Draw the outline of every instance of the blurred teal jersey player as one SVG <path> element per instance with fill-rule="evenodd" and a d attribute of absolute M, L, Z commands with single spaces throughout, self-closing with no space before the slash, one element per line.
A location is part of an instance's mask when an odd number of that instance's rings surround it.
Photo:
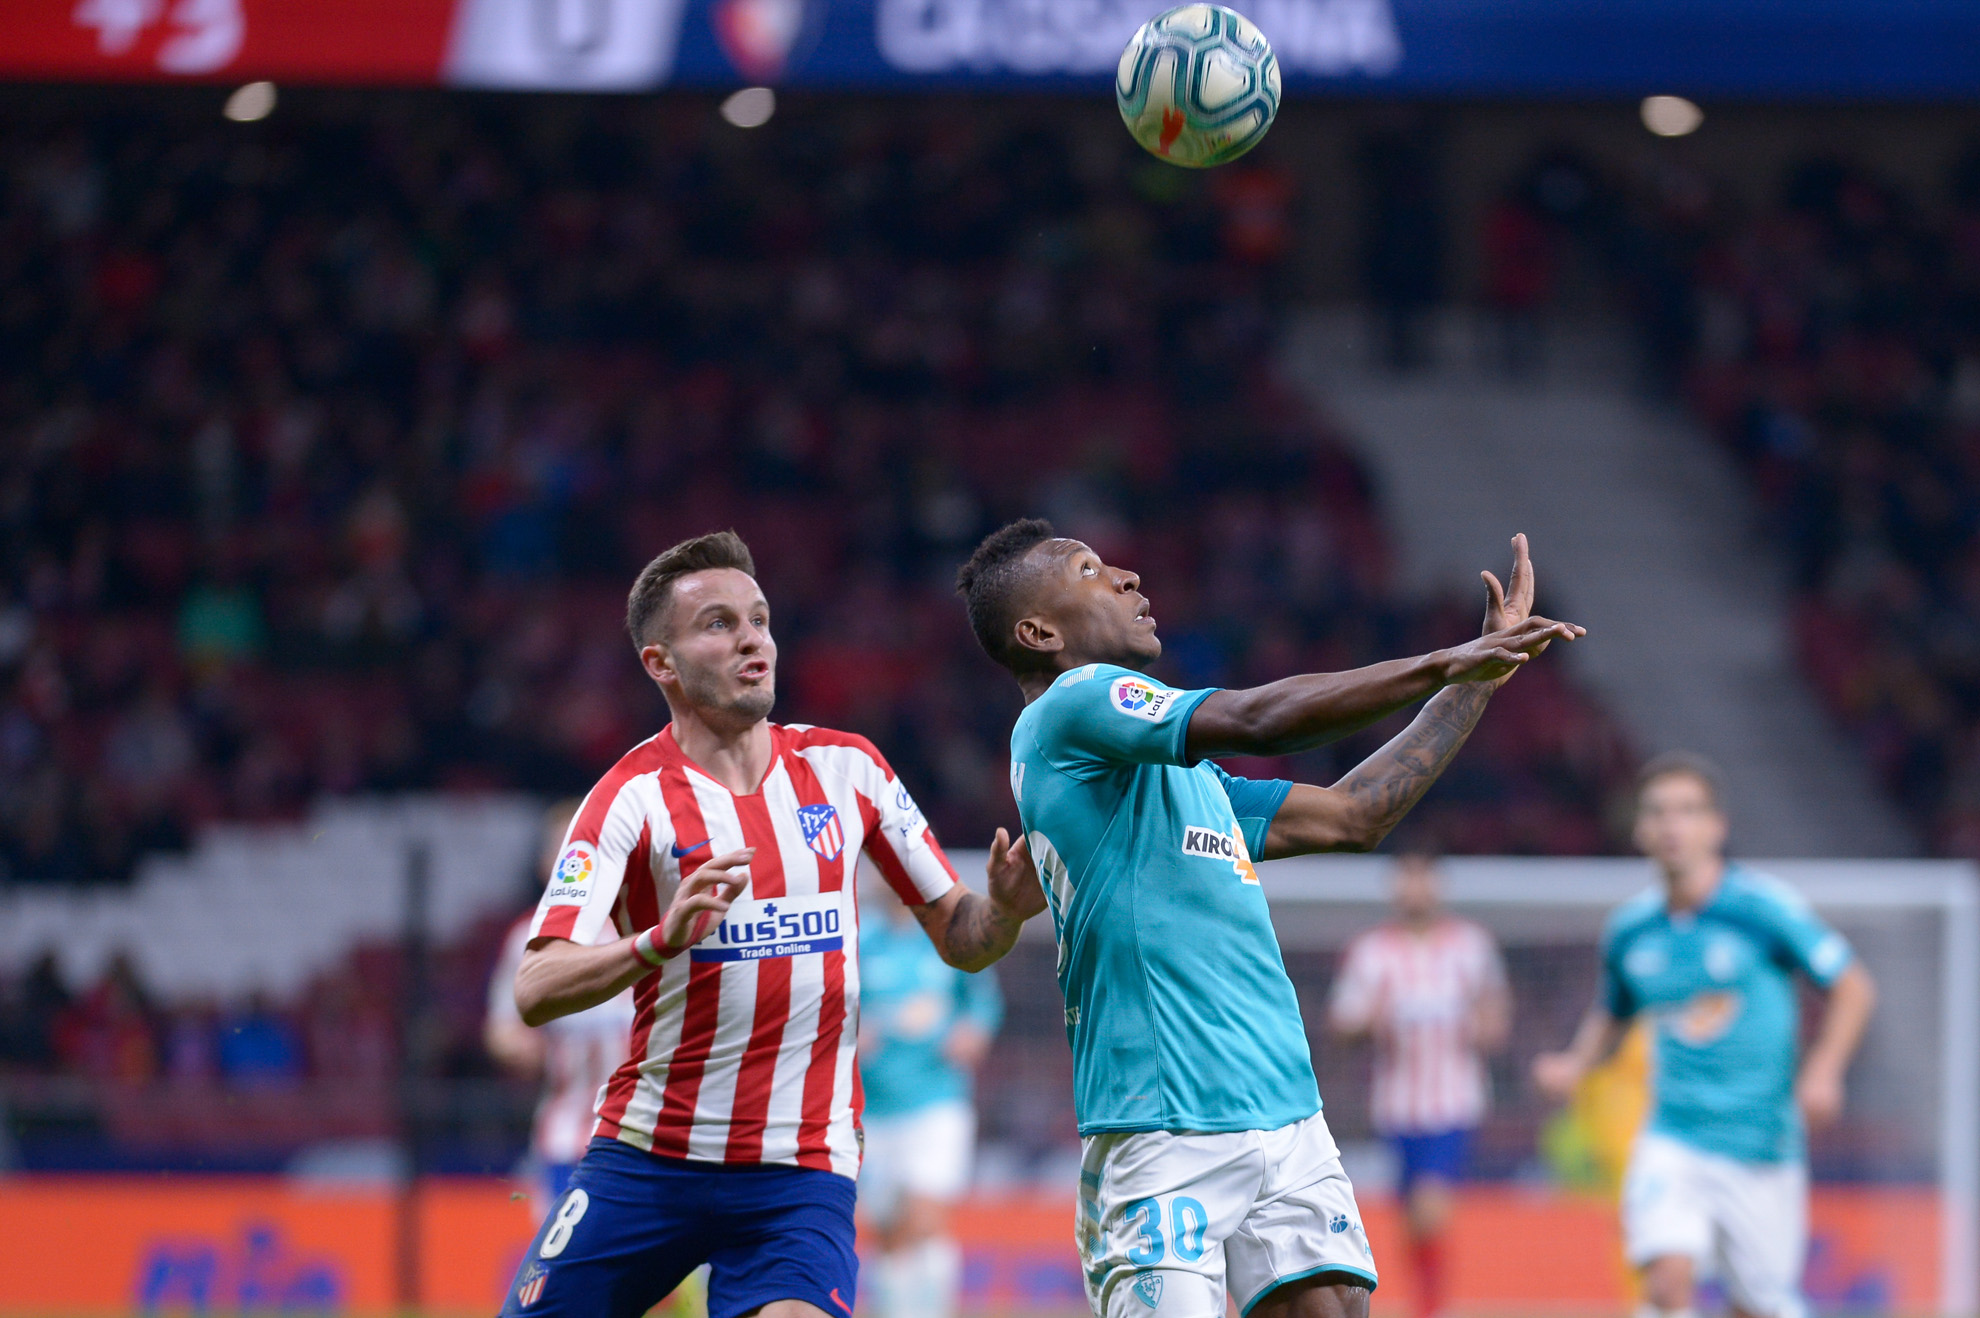
<path fill-rule="evenodd" d="M 1654 1032 L 1654 1101 L 1646 1127 L 1704 1151 L 1752 1163 L 1797 1162 L 1805 1156 L 1804 1124 L 1793 1100 L 1799 1013 L 1793 976 L 1800 972 L 1827 990 L 1854 961 L 1849 944 L 1819 918 L 1803 897 L 1778 880 L 1731 863 L 1711 897 L 1698 909 L 1673 915 L 1660 888 L 1645 893 L 1615 911 L 1604 933 L 1601 978 L 1604 1007 L 1617 1020 L 1648 1015 Z"/>
<path fill-rule="evenodd" d="M 862 908 L 859 942 L 861 965 L 859 1057 L 865 1102 L 864 1154 L 859 1181 L 859 1209 L 872 1225 L 878 1252 L 867 1273 L 878 1318 L 951 1318 L 957 1309 L 961 1276 L 961 1250 L 949 1232 L 949 1209 L 968 1187 L 975 1142 L 974 1074 L 1003 1018 L 1003 1001 L 994 970 L 968 975 L 945 962 L 885 883 L 869 884 Z"/>
<path fill-rule="evenodd" d="M 1012 733 L 1011 781 L 1026 839 L 1054 919 L 1083 1153 L 1076 1233 L 1089 1301 L 1100 1317 L 1222 1318 L 1229 1297 L 1260 1318 L 1363 1318 L 1377 1275 L 1352 1191 L 1323 1118 L 1296 993 L 1284 969 L 1254 858 L 1370 848 L 1395 825 L 1457 753 L 1497 685 L 1554 639 L 1572 639 L 1581 629 L 1530 617 L 1532 574 L 1521 538 L 1509 594 L 1489 574 L 1486 635 L 1452 649 L 1342 674 L 1310 674 L 1243 691 L 1172 689 L 1144 671 L 1162 650 L 1139 578 L 1038 521 L 1017 522 L 985 539 L 958 576 L 973 628 L 987 652 L 1016 676 L 1028 702 Z M 1274 755 L 1317 745 L 1435 693 L 1408 728 L 1331 788 L 1233 777 L 1207 761 L 1218 755 Z"/>
<path fill-rule="evenodd" d="M 1691 1314 L 1696 1276 L 1708 1269 L 1719 1273 L 1737 1313 L 1755 1318 L 1800 1318 L 1807 1311 L 1799 1290 L 1806 1249 L 1807 1184 L 1804 1124 L 1833 1122 L 1842 1109 L 1842 1078 L 1869 1016 L 1875 990 L 1844 939 L 1824 923 L 1801 896 L 1777 880 L 1722 859 L 1726 827 L 1715 770 L 1691 756 L 1669 756 L 1646 766 L 1639 791 L 1636 841 L 1658 865 L 1663 883 L 1615 910 L 1603 935 L 1600 996 L 1567 1052 L 1537 1058 L 1534 1075 L 1542 1087 L 1563 1098 L 1619 1039 L 1627 1021 L 1644 1016 L 1652 1028 L 1654 1104 L 1631 1155 L 1623 1196 L 1625 1251 L 1644 1273 L 1649 1318 Z M 1805 976 L 1829 998 L 1819 1034 L 1799 1062 L 1796 976 Z"/>

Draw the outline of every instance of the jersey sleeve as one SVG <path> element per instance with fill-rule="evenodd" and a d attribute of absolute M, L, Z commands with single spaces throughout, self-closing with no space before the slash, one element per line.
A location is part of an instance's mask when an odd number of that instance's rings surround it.
<path fill-rule="evenodd" d="M 855 785 L 868 818 L 864 849 L 903 903 L 915 907 L 939 899 L 958 883 L 956 873 L 907 787 L 894 774 L 890 766 L 869 741 L 856 740 Z"/>
<path fill-rule="evenodd" d="M 1755 907 L 1767 927 L 1777 955 L 1786 964 L 1807 974 L 1813 981 L 1824 987 L 1831 986 L 1855 958 L 1848 940 L 1826 923 L 1802 894 L 1778 880 L 1770 880 L 1758 886 Z"/>
<path fill-rule="evenodd" d="M 1044 698 L 1037 733 L 1042 752 L 1053 766 L 1077 778 L 1094 777 L 1121 765 L 1159 764 L 1187 767 L 1190 763 L 1185 750 L 1188 723 L 1193 710 L 1216 689 L 1184 690 L 1164 688 L 1142 674 L 1115 665 L 1094 665 L 1062 676 Z"/>
<path fill-rule="evenodd" d="M 1263 857 L 1265 839 L 1272 821 L 1283 804 L 1293 784 L 1288 780 L 1252 780 L 1232 775 L 1211 761 L 1210 766 L 1222 785 L 1238 823 L 1243 832 L 1248 850 L 1253 857 Z"/>
<path fill-rule="evenodd" d="M 1619 1021 L 1626 1021 L 1636 1016 L 1640 1006 L 1623 973 L 1621 961 L 1624 951 L 1623 940 L 1612 930 L 1605 934 L 1602 946 L 1600 974 L 1600 998 L 1604 1008 L 1611 1017 Z"/>
<path fill-rule="evenodd" d="M 568 830 L 531 926 L 530 938 L 555 937 L 587 946 L 619 937 L 611 916 L 631 859 L 650 845 L 648 822 L 637 791 L 631 784 L 622 783 L 611 789 L 608 799 L 597 799 L 604 786 L 594 789 Z"/>

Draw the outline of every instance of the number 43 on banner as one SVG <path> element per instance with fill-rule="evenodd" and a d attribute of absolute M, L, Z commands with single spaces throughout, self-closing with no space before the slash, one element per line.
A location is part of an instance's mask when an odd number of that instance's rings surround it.
<path fill-rule="evenodd" d="M 112 58 L 129 53 L 142 35 L 162 22 L 166 29 L 156 51 L 156 66 L 162 72 L 186 77 L 214 73 L 229 65 L 240 53 L 247 31 L 241 0 L 77 0 L 71 16 L 77 26 L 96 30 L 99 54 Z"/>

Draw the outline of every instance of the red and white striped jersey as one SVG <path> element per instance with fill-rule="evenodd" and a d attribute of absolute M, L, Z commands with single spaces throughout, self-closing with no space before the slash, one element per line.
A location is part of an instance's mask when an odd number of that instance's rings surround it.
<path fill-rule="evenodd" d="M 591 791 L 571 827 L 532 927 L 532 937 L 559 937 L 590 946 L 656 925 L 679 880 L 714 855 L 753 845 L 749 885 L 714 932 L 637 984 L 630 1056 L 611 1078 L 599 1109 L 596 1133 L 666 1156 L 736 1164 L 781 1163 L 858 1175 L 861 1097 L 855 1058 L 859 994 L 855 884 L 857 856 L 864 849 L 904 902 L 915 906 L 944 896 L 957 879 L 913 799 L 872 744 L 862 737 L 804 726 L 771 724 L 773 762 L 758 792 L 738 796 L 687 760 L 668 728 L 628 753 Z"/>
<path fill-rule="evenodd" d="M 532 1147 L 537 1159 L 550 1164 L 573 1164 L 580 1160 L 592 1134 L 600 1094 L 625 1058 L 634 1017 L 631 989 L 604 1003 L 551 1021 L 541 1029 L 544 1044 L 543 1085 L 532 1128 Z M 489 985 L 488 1014 L 520 1025 L 522 1021 L 514 1000 L 514 981 L 535 921 L 533 915 L 519 919 L 509 932 Z"/>
<path fill-rule="evenodd" d="M 1369 931 L 1351 944 L 1332 992 L 1330 1015 L 1339 1026 L 1372 1029 L 1376 1043 L 1371 1114 L 1376 1128 L 1384 1133 L 1432 1133 L 1475 1126 L 1482 1120 L 1490 1100 L 1486 1065 L 1472 1041 L 1471 1019 L 1483 994 L 1505 991 L 1505 974 L 1496 944 L 1481 926 L 1448 916 L 1420 934 L 1390 923 Z"/>

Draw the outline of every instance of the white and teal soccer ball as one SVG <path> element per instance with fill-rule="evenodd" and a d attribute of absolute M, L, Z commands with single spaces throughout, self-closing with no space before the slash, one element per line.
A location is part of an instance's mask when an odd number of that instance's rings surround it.
<path fill-rule="evenodd" d="M 1276 116 L 1281 94 L 1280 70 L 1270 44 L 1253 23 L 1227 7 L 1195 2 L 1158 14 L 1135 33 L 1120 58 L 1116 82 L 1117 104 L 1133 138 L 1154 155 L 1181 166 L 1203 168 L 1225 163 L 1244 154 L 1262 139 Z"/>

